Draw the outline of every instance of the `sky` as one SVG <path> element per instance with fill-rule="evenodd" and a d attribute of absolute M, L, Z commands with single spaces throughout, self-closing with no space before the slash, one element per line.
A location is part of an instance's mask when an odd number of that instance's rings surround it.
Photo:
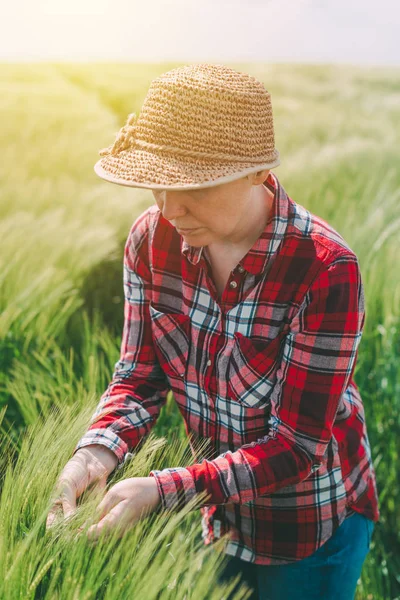
<path fill-rule="evenodd" d="M 340 63 L 344 64 L 400 66 L 400 0 L 126 0 L 13 0 L 2 6 L 0 26 L 0 62 L 72 61 L 77 62 L 112 61 L 133 62 L 200 61 L 254 61 L 274 63 Z"/>

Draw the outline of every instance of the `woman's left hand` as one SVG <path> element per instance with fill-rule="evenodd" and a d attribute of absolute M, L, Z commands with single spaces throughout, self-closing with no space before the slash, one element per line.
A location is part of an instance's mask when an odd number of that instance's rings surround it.
<path fill-rule="evenodd" d="M 132 528 L 134 524 L 155 510 L 159 505 L 161 501 L 156 481 L 154 477 L 136 477 L 124 479 L 113 486 L 106 494 L 96 509 L 95 523 L 88 529 L 87 533 L 89 540 L 97 540 L 100 534 L 103 530 L 110 531 L 117 527 L 121 527 L 122 534 Z"/>

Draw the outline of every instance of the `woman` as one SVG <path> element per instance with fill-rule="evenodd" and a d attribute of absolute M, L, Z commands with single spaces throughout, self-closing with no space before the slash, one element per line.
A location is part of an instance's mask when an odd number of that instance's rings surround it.
<path fill-rule="evenodd" d="M 353 376 L 365 319 L 364 292 L 357 257 L 337 231 L 290 198 L 271 169 L 281 163 L 275 146 L 271 98 L 261 81 L 222 65 L 196 64 L 171 70 L 152 82 L 138 119 L 132 113 L 111 147 L 101 151 L 95 172 L 112 183 L 151 189 L 156 203 L 137 218 L 130 230 L 124 253 L 125 319 L 120 359 L 84 436 L 79 441 L 60 478 L 63 487 L 47 519 L 50 526 L 59 505 L 67 516 L 76 510 L 76 499 L 92 480 L 105 482 L 108 474 L 123 463 L 154 424 L 171 388 L 191 439 L 195 465 L 151 471 L 149 477 L 125 479 L 118 484 L 118 503 L 107 493 L 99 506 L 99 521 L 88 530 L 91 538 L 122 523 L 129 529 L 139 518 L 142 510 L 177 510 L 197 494 L 207 494 L 201 509 L 205 545 L 226 534 L 227 563 L 220 575 L 222 581 L 240 572 L 254 591 L 254 598 L 352 599 L 370 543 L 373 527 L 380 514 L 362 401 Z M 198 451 L 207 442 L 207 453 Z"/>

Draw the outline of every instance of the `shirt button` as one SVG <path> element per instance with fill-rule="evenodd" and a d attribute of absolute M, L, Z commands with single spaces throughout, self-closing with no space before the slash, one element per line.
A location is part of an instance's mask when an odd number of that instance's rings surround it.
<path fill-rule="evenodd" d="M 242 273 L 244 272 L 244 268 L 240 265 L 238 266 L 238 270 L 241 274 Z"/>
<path fill-rule="evenodd" d="M 207 362 L 207 366 L 211 366 L 212 362 L 213 361 L 209 360 Z"/>
<path fill-rule="evenodd" d="M 237 282 L 233 280 L 234 281 L 231 281 L 229 285 L 230 285 L 231 288 L 236 288 L 237 286 Z"/>

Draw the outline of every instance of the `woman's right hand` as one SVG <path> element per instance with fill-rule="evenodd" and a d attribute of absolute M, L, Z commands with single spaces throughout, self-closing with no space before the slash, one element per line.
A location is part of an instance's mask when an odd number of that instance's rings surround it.
<path fill-rule="evenodd" d="M 95 482 L 101 488 L 105 488 L 108 476 L 116 467 L 118 463 L 117 457 L 110 449 L 103 445 L 99 444 L 92 444 L 79 449 L 70 459 L 66 464 L 60 475 L 55 487 L 55 491 L 53 503 L 47 516 L 46 525 L 47 530 L 52 526 L 60 513 L 61 511 L 65 519 L 76 513 L 76 501 L 88 486 Z"/>

